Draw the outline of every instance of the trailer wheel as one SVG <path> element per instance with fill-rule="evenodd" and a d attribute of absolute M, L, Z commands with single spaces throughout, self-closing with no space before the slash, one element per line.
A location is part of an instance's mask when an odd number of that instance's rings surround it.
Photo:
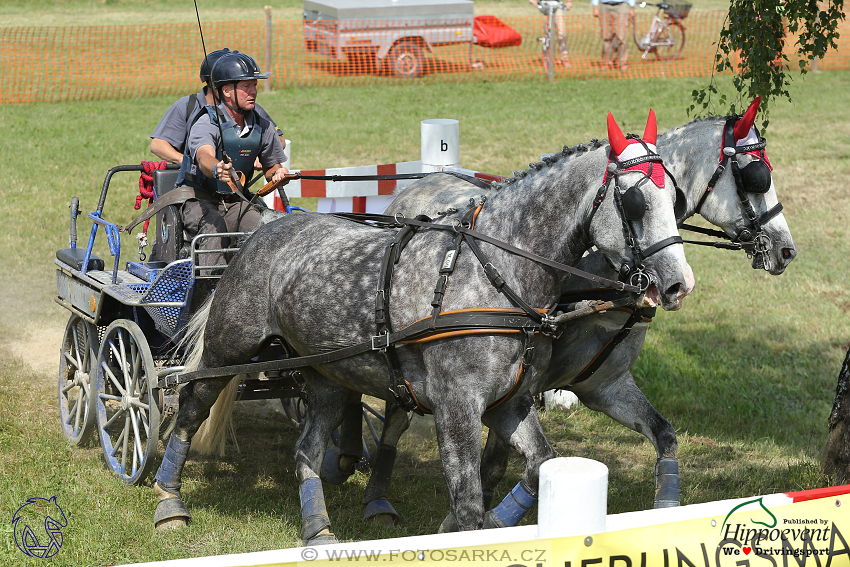
<path fill-rule="evenodd" d="M 146 337 L 136 323 L 130 320 L 118 319 L 107 328 L 98 354 L 96 377 L 92 393 L 96 398 L 96 409 L 97 427 L 107 466 L 127 484 L 137 485 L 143 482 L 153 466 L 157 450 L 160 416 L 158 404 L 157 373 Z"/>
<path fill-rule="evenodd" d="M 390 50 L 388 55 L 390 72 L 397 77 L 408 78 L 417 78 L 423 75 L 425 61 L 421 49 L 417 44 L 410 41 L 402 41 L 396 45 Z"/>
<path fill-rule="evenodd" d="M 67 323 L 61 349 L 58 387 L 60 418 L 63 431 L 70 442 L 76 445 L 82 445 L 89 439 L 93 431 L 94 419 L 94 398 L 91 391 L 91 385 L 94 381 L 91 377 L 95 368 L 95 362 L 99 348 L 98 335 L 95 326 L 73 314 Z"/>

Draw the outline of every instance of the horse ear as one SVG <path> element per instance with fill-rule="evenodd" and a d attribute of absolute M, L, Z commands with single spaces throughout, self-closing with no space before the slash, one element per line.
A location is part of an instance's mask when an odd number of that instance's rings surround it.
<path fill-rule="evenodd" d="M 645 142 L 651 144 L 655 145 L 657 138 L 657 126 L 656 117 L 653 109 L 650 109 L 648 118 L 644 134 L 642 138 Z"/>
<path fill-rule="evenodd" d="M 737 121 L 734 128 L 734 137 L 736 141 L 746 137 L 754 123 L 760 104 L 760 96 L 756 97 L 742 117 L 742 118 Z"/>
<path fill-rule="evenodd" d="M 619 156 L 624 150 L 628 144 L 621 130 L 617 124 L 612 114 L 609 112 L 607 120 L 608 138 L 610 144 L 616 156 Z"/>

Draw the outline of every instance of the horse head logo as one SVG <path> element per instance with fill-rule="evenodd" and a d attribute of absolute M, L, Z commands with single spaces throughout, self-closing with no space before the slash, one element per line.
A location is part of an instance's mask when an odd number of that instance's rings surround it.
<path fill-rule="evenodd" d="M 734 507 L 727 515 L 721 527 L 721 529 L 726 526 L 727 521 L 732 514 L 739 509 L 751 504 L 758 504 L 761 510 L 762 510 L 768 514 L 770 518 L 770 522 L 757 520 L 750 517 L 750 523 L 766 526 L 768 528 L 774 528 L 777 524 L 776 516 L 767 508 L 763 502 L 763 497 L 762 497 L 744 502 Z M 762 518 L 767 520 L 767 517 Z"/>
<path fill-rule="evenodd" d="M 15 543 L 20 550 L 28 556 L 41 559 L 45 559 L 56 555 L 61 548 L 63 541 L 62 528 L 67 527 L 67 519 L 64 512 L 57 502 L 57 496 L 47 499 L 35 497 L 30 499 L 14 513 L 12 520 L 14 531 Z"/>

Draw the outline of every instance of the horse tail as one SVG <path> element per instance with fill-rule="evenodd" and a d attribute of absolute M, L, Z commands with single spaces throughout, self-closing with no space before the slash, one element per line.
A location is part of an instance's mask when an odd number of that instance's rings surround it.
<path fill-rule="evenodd" d="M 238 386 L 245 375 L 236 375 L 230 381 L 211 408 L 209 416 L 203 423 L 192 439 L 192 450 L 202 455 L 223 457 L 225 452 L 225 435 L 227 428 L 232 422 L 232 413 L 238 390 Z"/>
<path fill-rule="evenodd" d="M 237 375 L 228 385 L 211 408 L 209 417 L 203 423 L 192 439 L 192 450 L 202 455 L 224 455 L 224 436 L 238 389 L 239 377 Z M 204 350 L 204 334 L 211 308 L 213 295 L 211 295 L 187 323 L 184 336 L 179 343 L 178 347 L 185 350 L 184 363 L 184 372 L 190 372 L 196 370 L 200 365 Z M 172 430 L 177 419 L 173 419 L 171 425 Z"/>
<path fill-rule="evenodd" d="M 184 350 L 186 354 L 183 359 L 184 371 L 189 372 L 197 370 L 200 364 L 204 349 L 204 331 L 209 317 L 212 301 L 214 294 L 208 297 L 198 311 L 192 316 L 187 324 L 183 338 L 178 343 L 178 350 Z"/>

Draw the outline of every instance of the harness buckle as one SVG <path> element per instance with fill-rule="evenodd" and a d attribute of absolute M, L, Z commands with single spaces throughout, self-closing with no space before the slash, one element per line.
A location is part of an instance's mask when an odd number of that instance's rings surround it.
<path fill-rule="evenodd" d="M 383 332 L 385 333 L 375 336 L 371 337 L 371 350 L 376 351 L 385 351 L 390 346 L 389 333 L 388 331 Z M 383 344 L 378 343 L 383 339 Z"/>
<path fill-rule="evenodd" d="M 563 330 L 559 328 L 556 322 L 556 318 L 548 314 L 544 314 L 540 324 L 540 331 L 543 335 L 557 340 L 563 334 Z"/>

